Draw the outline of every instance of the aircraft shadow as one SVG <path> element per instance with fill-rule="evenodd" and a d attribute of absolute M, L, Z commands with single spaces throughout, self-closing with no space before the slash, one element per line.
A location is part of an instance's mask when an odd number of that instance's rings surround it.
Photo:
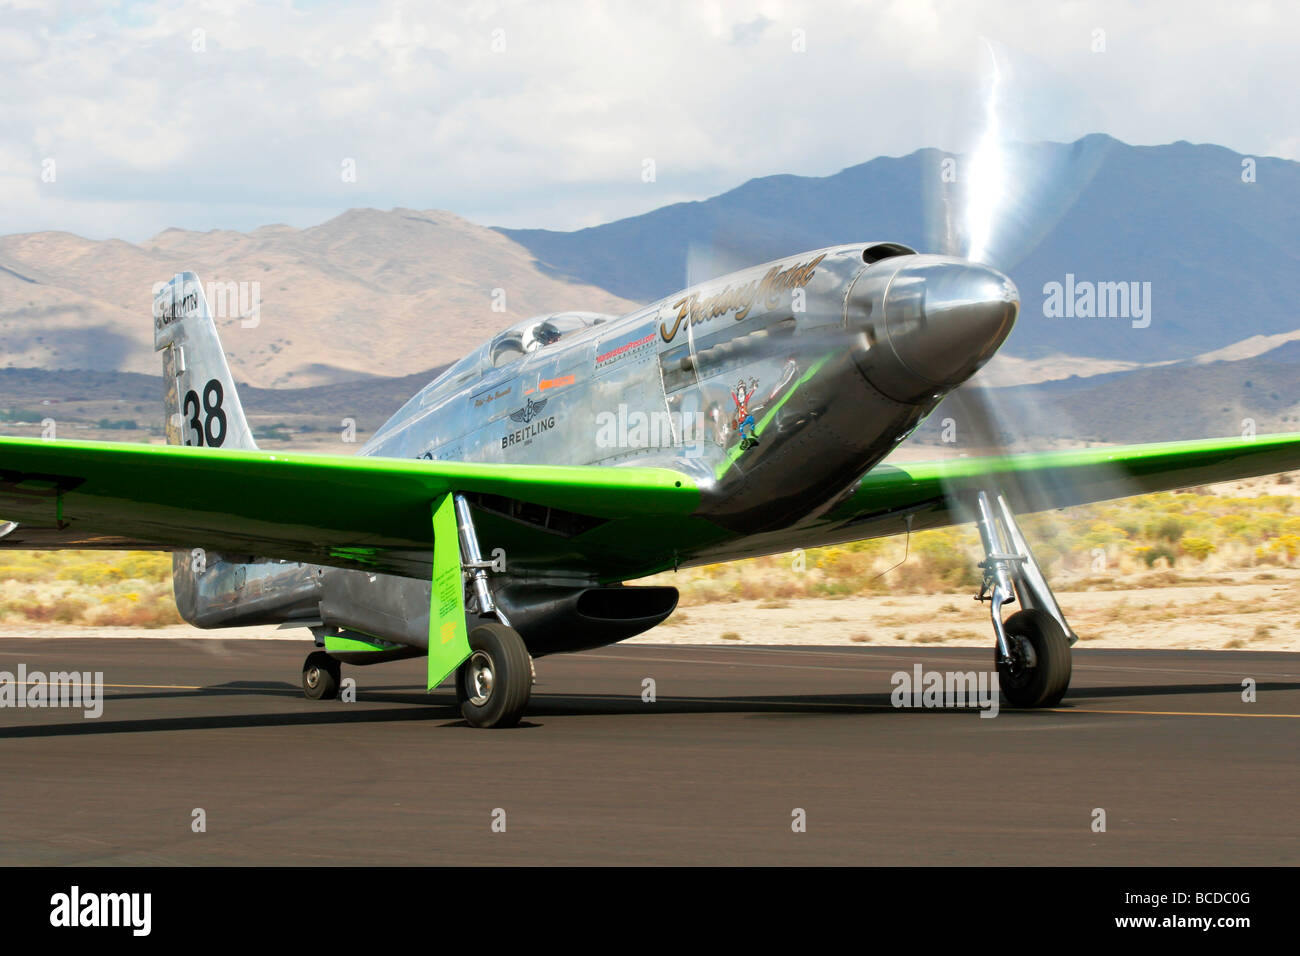
<path fill-rule="evenodd" d="M 323 703 L 319 711 L 216 715 L 196 715 L 118 720 L 88 719 L 56 724 L 16 726 L 0 729 L 0 738 L 50 737 L 122 733 L 141 733 L 220 729 L 297 726 L 356 723 L 382 723 L 412 720 L 445 720 L 462 723 L 456 703 L 452 700 L 426 708 L 345 709 L 351 705 L 337 705 L 332 702 Z"/>
<path fill-rule="evenodd" d="M 530 701 L 529 714 L 536 717 L 553 716 L 637 714 L 775 713 L 840 714 L 879 712 L 941 716 L 969 715 L 974 708 L 966 707 L 930 708 L 896 708 L 887 692 L 861 695 L 810 695 L 767 697 L 756 696 L 677 699 L 662 697 L 654 704 L 642 702 L 638 696 L 617 697 L 606 695 L 538 695 Z M 1096 700 L 1156 698 L 1169 695 L 1224 694 L 1239 702 L 1242 688 L 1239 683 L 1201 684 L 1084 688 L 1077 691 L 1071 690 L 1060 704 L 1047 712 L 1059 716 L 1073 706 L 1092 705 Z M 1257 692 L 1300 690 L 1300 683 L 1258 683 Z M 1000 712 L 1032 716 L 1044 711 L 1012 709 L 1003 698 Z"/>
<path fill-rule="evenodd" d="M 357 703 L 321 702 L 304 711 L 141 718 L 117 720 L 96 719 L 0 728 L 0 739 L 243 728 L 441 720 L 443 727 L 467 727 L 450 693 L 426 694 L 419 686 L 361 689 Z M 725 714 L 924 714 L 937 717 L 968 717 L 974 708 L 894 708 L 888 693 L 853 695 L 806 695 L 661 698 L 653 704 L 644 702 L 637 696 L 554 694 L 534 694 L 527 715 L 533 719 L 564 716 Z M 1231 694 L 1238 700 L 1242 686 L 1236 683 L 1090 687 L 1072 690 L 1057 710 L 1050 712 L 1058 716 L 1073 705 L 1108 699 L 1154 698 L 1190 694 Z M 239 682 L 200 690 L 114 695 L 106 700 L 221 697 L 236 695 L 302 699 L 300 690 L 288 684 Z M 1260 693 L 1300 689 L 1300 682 L 1259 683 Z M 1033 717 L 1038 711 L 1015 711 L 1004 706 L 1002 712 Z M 521 728 L 539 725 L 526 719 Z"/>
<path fill-rule="evenodd" d="M 287 682 L 233 682 L 194 690 L 184 689 L 110 694 L 111 700 L 193 699 L 197 697 L 254 696 L 302 699 L 302 691 L 298 686 Z M 1242 687 L 1238 681 L 1214 684 L 1126 685 L 1071 688 L 1061 706 L 1068 706 L 1071 700 L 1138 697 L 1154 697 L 1170 695 L 1232 693 L 1240 694 Z M 358 687 L 359 700 L 371 702 L 377 701 L 418 705 L 430 703 L 431 698 L 421 685 Z M 718 700 L 789 702 L 796 701 L 852 701 L 854 706 L 865 704 L 890 704 L 889 692 L 861 695 L 815 695 L 764 697 L 747 695 L 733 698 L 719 697 Z M 1259 682 L 1256 686 L 1257 692 L 1300 690 L 1300 682 Z M 590 695 L 602 699 L 617 700 L 622 698 L 611 695 Z M 692 697 L 681 702 L 693 705 L 701 698 Z M 638 705 L 640 698 L 627 698 Z M 584 699 L 587 695 L 566 695 Z"/>

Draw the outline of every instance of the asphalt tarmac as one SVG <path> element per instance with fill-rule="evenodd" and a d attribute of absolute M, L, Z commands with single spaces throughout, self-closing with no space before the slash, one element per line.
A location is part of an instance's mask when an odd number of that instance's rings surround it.
<path fill-rule="evenodd" d="M 1072 689 L 1058 709 L 980 717 L 978 709 L 896 709 L 889 699 L 895 672 L 988 669 L 992 652 L 945 648 L 822 648 L 625 646 L 541 659 L 528 716 L 516 730 L 475 730 L 461 721 L 450 686 L 425 694 L 422 659 L 343 670 L 357 681 L 357 701 L 308 702 L 298 687 L 307 641 L 2 638 L 0 672 L 102 671 L 103 715 L 88 719 L 82 710 L 0 706 L 0 864 L 928 864 L 1294 864 L 1300 861 L 1300 657 L 1288 653 L 1076 650 Z M 1256 701 L 1242 701 L 1244 679 L 1255 681 Z M 642 700 L 646 678 L 654 680 L 654 702 Z"/>

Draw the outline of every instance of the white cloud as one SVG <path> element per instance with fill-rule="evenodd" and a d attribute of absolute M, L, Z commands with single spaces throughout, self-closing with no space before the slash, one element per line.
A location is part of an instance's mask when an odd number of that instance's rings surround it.
<path fill-rule="evenodd" d="M 1070 139 L 1100 130 L 1131 142 L 1214 141 L 1245 153 L 1300 158 L 1300 100 L 1290 95 L 1300 31 L 1300 7 L 1281 3 L 1223 7 L 1212 0 L 1043 4 L 917 0 L 647 4 L 614 0 L 537 3 L 181 3 L 156 0 L 105 11 L 97 5 L 1 4 L 0 70 L 6 78 L 6 108 L 0 115 L 0 232 L 58 228 L 138 239 L 170 226 L 247 228 L 279 219 L 306 225 L 329 211 L 361 205 L 443 207 L 488 224 L 574 228 L 721 191 L 754 176 L 783 172 L 822 175 L 882 154 L 899 155 L 923 146 L 967 149 L 978 129 L 981 35 L 1002 43 L 1015 70 L 1011 129 L 1024 138 Z M 40 182 L 41 162 L 52 156 L 59 163 L 56 183 Z M 655 159 L 657 183 L 641 182 L 642 160 Z M 357 182 L 341 181 L 344 159 L 356 160 Z M 793 31 L 805 31 L 807 53 L 792 50 Z M 1097 29 L 1105 31 L 1105 53 L 1091 52 Z"/>

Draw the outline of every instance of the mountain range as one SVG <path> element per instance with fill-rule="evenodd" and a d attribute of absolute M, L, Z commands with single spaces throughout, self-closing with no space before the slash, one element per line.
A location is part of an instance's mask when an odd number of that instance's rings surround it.
<path fill-rule="evenodd" d="M 507 325 L 533 314 L 576 307 L 618 314 L 634 304 L 599 288 L 542 273 L 526 249 L 499 233 L 442 211 L 355 209 L 310 229 L 270 225 L 249 232 L 168 230 L 139 245 L 118 240 L 96 241 L 57 231 L 0 237 L 0 345 L 6 367 L 159 373 L 160 361 L 153 351 L 151 309 L 153 284 L 183 270 L 194 270 L 205 284 L 236 378 L 264 387 L 303 387 L 377 376 L 401 376 L 451 362 Z M 212 287 L 234 283 L 222 309 Z"/>
<path fill-rule="evenodd" d="M 1058 355 L 1138 362 L 1177 361 L 1229 346 L 1249 336 L 1288 333 L 1300 328 L 1300 162 L 1246 156 L 1212 145 L 1131 146 L 1102 134 L 1067 143 L 1016 144 L 1003 158 L 1005 197 L 994 205 L 992 260 L 1016 281 L 1022 293 L 1022 317 L 1002 351 L 1009 356 L 1037 359 Z M 903 157 L 880 157 L 827 177 L 773 176 L 756 179 L 706 201 L 672 204 L 645 214 L 573 232 L 507 229 L 501 232 L 529 249 L 550 272 L 595 284 L 625 298 L 649 301 L 737 263 L 760 262 L 812 248 L 862 240 L 894 240 L 925 252 L 965 252 L 968 246 L 947 240 L 970 194 L 963 179 L 969 158 L 924 148 Z M 1138 328 L 1124 318 L 1053 318 L 1045 315 L 1048 283 L 1066 283 L 1069 275 L 1077 282 L 1150 282 L 1152 309 L 1149 326 Z"/>
<path fill-rule="evenodd" d="M 34 400 L 59 401 L 51 373 L 81 371 L 76 383 L 97 383 L 86 401 L 99 415 L 123 415 L 108 399 L 115 382 L 143 400 L 157 378 L 149 313 L 152 284 L 182 269 L 243 292 L 217 317 L 236 379 L 275 391 L 305 418 L 316 401 L 363 409 L 368 424 L 398 404 L 433 370 L 455 359 L 514 320 L 547 311 L 574 309 L 618 313 L 729 269 L 841 241 L 897 240 L 923 251 L 964 251 L 975 241 L 962 210 L 981 193 L 965 179 L 969 158 L 926 148 L 902 157 L 881 157 L 822 178 L 779 175 L 752 180 L 713 199 L 679 204 L 572 233 L 488 228 L 442 211 L 352 209 L 320 225 L 299 229 L 274 224 L 247 232 L 169 230 L 141 243 L 88 239 L 57 231 L 0 237 L 0 410 Z M 1013 147 L 1001 160 L 1009 186 L 995 205 L 986 256 L 1010 274 L 1022 292 L 1020 322 L 983 379 L 1014 386 L 1005 397 L 1041 407 L 1026 433 L 1045 429 L 1105 442 L 1234 433 L 1251 417 L 1263 430 L 1300 424 L 1300 162 L 1247 156 L 1213 145 L 1131 146 L 1105 136 Z M 1049 315 L 1051 284 L 1134 282 L 1149 290 L 1149 320 Z M 248 404 L 273 414 L 274 391 L 249 392 Z"/>

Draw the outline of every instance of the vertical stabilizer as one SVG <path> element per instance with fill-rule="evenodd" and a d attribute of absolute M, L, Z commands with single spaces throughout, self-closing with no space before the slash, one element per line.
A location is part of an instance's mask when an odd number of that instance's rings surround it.
<path fill-rule="evenodd" d="M 166 434 L 168 443 L 217 448 L 255 449 L 256 445 L 243 411 L 201 283 L 193 271 L 178 274 L 156 294 L 153 305 L 156 350 L 163 352 L 165 387 Z"/>

